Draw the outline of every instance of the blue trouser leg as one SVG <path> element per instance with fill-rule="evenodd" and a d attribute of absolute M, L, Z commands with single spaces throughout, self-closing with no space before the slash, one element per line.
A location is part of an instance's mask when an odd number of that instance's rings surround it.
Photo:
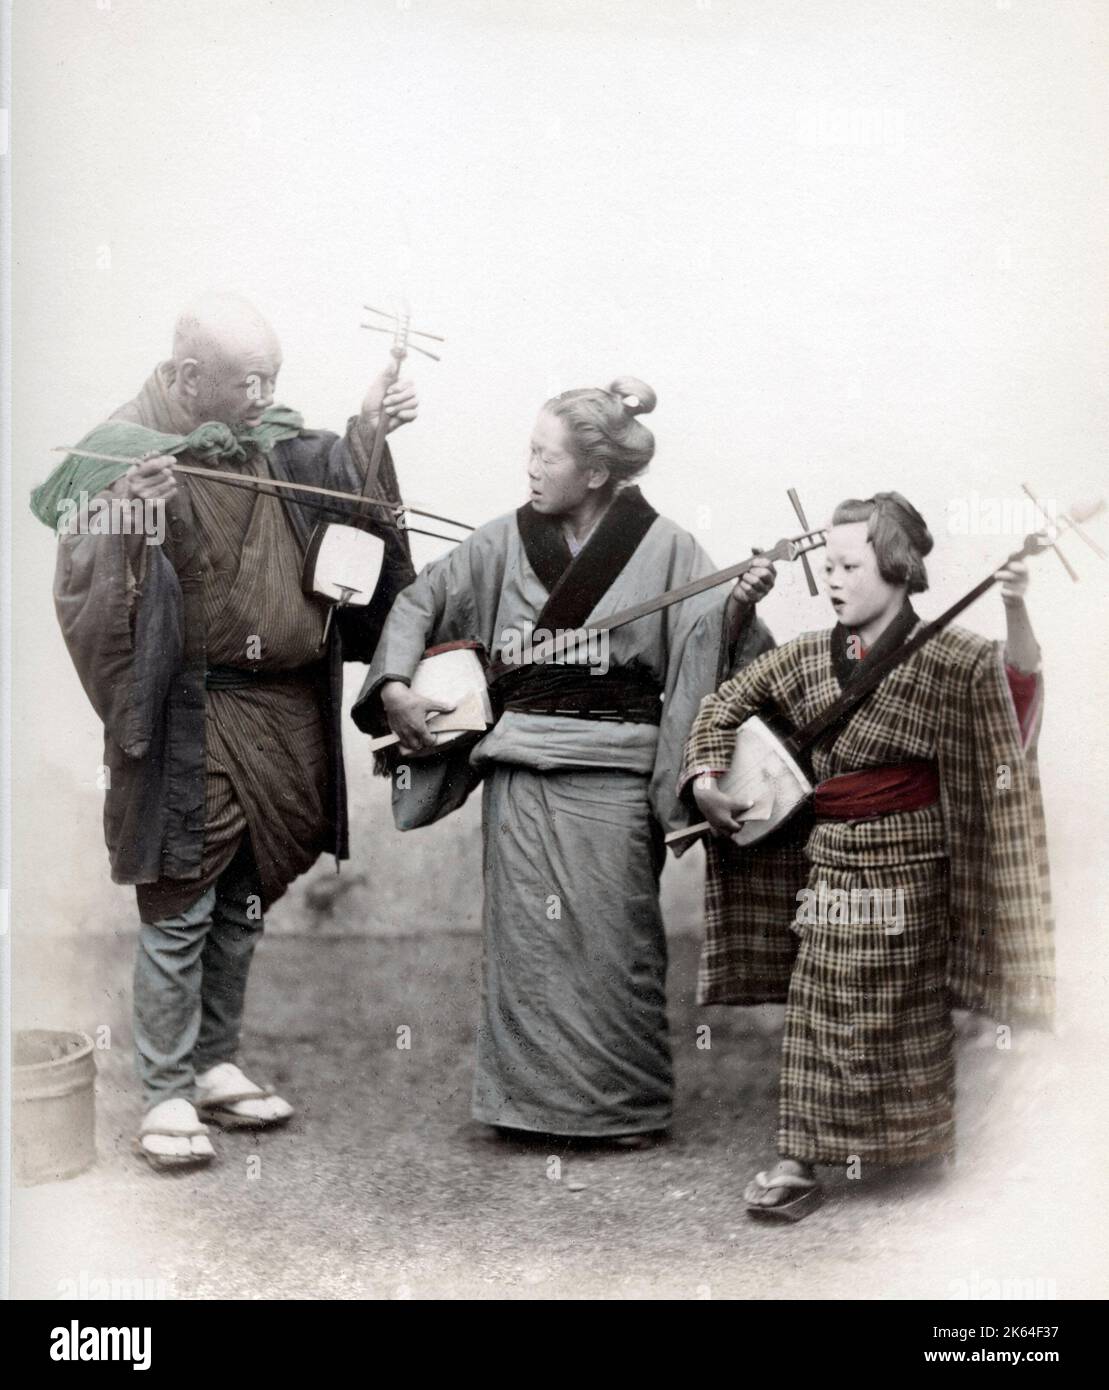
<path fill-rule="evenodd" d="M 264 928 L 260 892 L 252 860 L 247 856 L 239 856 L 217 881 L 215 908 L 202 955 L 203 979 L 200 1028 L 194 1055 L 195 1072 L 200 1074 L 218 1063 L 235 1060 L 239 1049 L 248 975 L 253 955 Z"/>
<path fill-rule="evenodd" d="M 134 1037 L 136 1064 L 147 1106 L 173 1098 L 193 1099 L 196 1074 L 220 1062 L 233 1060 L 238 1050 L 248 973 L 253 953 L 263 928 L 256 879 L 250 859 L 239 854 L 217 882 L 180 913 L 141 924 L 134 976 Z"/>
<path fill-rule="evenodd" d="M 195 1078 L 193 1054 L 200 1028 L 203 969 L 201 956 L 212 919 L 217 892 L 213 885 L 180 913 L 140 925 L 133 986 L 135 1060 L 147 1107 L 172 1098 L 192 1098 Z"/>

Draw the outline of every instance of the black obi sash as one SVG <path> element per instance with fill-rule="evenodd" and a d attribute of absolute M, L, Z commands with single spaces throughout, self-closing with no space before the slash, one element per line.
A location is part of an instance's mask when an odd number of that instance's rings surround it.
<path fill-rule="evenodd" d="M 579 629 L 632 557 L 658 514 L 632 485 L 619 491 L 578 556 L 572 556 L 558 519 L 538 514 L 529 503 L 517 511 L 517 522 L 524 550 L 533 569 L 549 595 L 535 622 L 534 631 L 554 632 Z M 501 668 L 492 683 L 498 706 L 507 710 L 613 721 L 659 723 L 661 718 L 660 687 L 650 672 L 637 665 L 613 669 L 603 675 L 593 674 L 586 664 L 553 662 Z"/>

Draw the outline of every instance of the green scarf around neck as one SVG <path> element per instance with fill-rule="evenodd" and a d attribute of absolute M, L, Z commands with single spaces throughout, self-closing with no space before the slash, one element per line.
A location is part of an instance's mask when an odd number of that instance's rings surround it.
<path fill-rule="evenodd" d="M 82 492 L 90 499 L 128 471 L 129 465 L 90 458 L 81 452 L 112 454 L 138 462 L 145 456 L 190 453 L 206 463 L 244 461 L 251 446 L 265 453 L 280 441 L 297 436 L 303 429 L 303 416 L 286 407 L 276 406 L 266 411 L 258 425 L 250 430 L 235 431 L 225 423 L 207 422 L 185 436 L 162 433 L 128 421 L 110 420 L 89 432 L 31 496 L 31 510 L 38 519 L 53 530 L 74 504 L 79 505 Z"/>

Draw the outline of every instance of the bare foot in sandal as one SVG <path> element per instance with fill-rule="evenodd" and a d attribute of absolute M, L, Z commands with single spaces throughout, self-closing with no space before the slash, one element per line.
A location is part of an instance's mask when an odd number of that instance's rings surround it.
<path fill-rule="evenodd" d="M 817 1208 L 822 1200 L 822 1192 L 812 1165 L 798 1160 L 783 1157 L 770 1172 L 759 1172 L 745 1189 L 744 1198 L 749 1214 L 796 1221 Z"/>
<path fill-rule="evenodd" d="M 136 1152 L 146 1159 L 154 1169 L 162 1170 L 203 1166 L 211 1161 L 215 1152 L 208 1135 L 207 1127 L 202 1124 L 192 1103 L 181 1097 L 157 1103 L 145 1116 L 135 1143 Z"/>
<path fill-rule="evenodd" d="M 208 1120 L 225 1127 L 262 1128 L 285 1123 L 294 1114 L 293 1107 L 269 1088 L 263 1088 L 250 1081 L 235 1063 L 219 1063 L 196 1077 L 197 1107 Z"/>

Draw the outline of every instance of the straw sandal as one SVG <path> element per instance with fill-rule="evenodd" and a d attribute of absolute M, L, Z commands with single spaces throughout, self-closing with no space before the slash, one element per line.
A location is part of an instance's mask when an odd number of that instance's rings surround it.
<path fill-rule="evenodd" d="M 272 1086 L 261 1087 L 252 1083 L 234 1064 L 218 1064 L 228 1069 L 224 1074 L 229 1084 L 228 1090 L 220 1089 L 218 1085 L 206 1087 L 198 1077 L 196 1109 L 204 1119 L 224 1129 L 241 1129 L 260 1130 L 285 1125 L 294 1113 L 293 1108 L 278 1095 Z M 284 1107 L 285 1113 L 263 1116 L 240 1112 L 233 1109 L 235 1105 L 243 1102 L 275 1099 Z M 212 1068 L 205 1076 L 209 1076 L 219 1068 Z"/>
<path fill-rule="evenodd" d="M 799 1221 L 819 1208 L 823 1200 L 823 1191 L 816 1179 L 788 1172 L 770 1174 L 759 1172 L 745 1190 L 744 1199 L 748 1213 L 755 1218 L 795 1222 Z M 758 1199 L 766 1193 L 790 1188 L 796 1194 L 772 1205 Z"/>
<path fill-rule="evenodd" d="M 155 1171 L 176 1170 L 208 1166 L 215 1156 L 209 1137 L 209 1128 L 200 1122 L 176 1124 L 155 1119 L 151 1124 L 150 1117 L 172 1102 L 162 1102 L 149 1112 L 132 1144 L 133 1152 L 147 1161 Z M 184 1139 L 189 1141 L 189 1151 L 181 1153 L 161 1153 L 149 1147 L 145 1141 L 152 1138 Z M 196 1111 L 189 1102 L 184 1103 L 195 1118 Z M 204 1140 L 203 1146 L 196 1146 L 196 1140 Z"/>

